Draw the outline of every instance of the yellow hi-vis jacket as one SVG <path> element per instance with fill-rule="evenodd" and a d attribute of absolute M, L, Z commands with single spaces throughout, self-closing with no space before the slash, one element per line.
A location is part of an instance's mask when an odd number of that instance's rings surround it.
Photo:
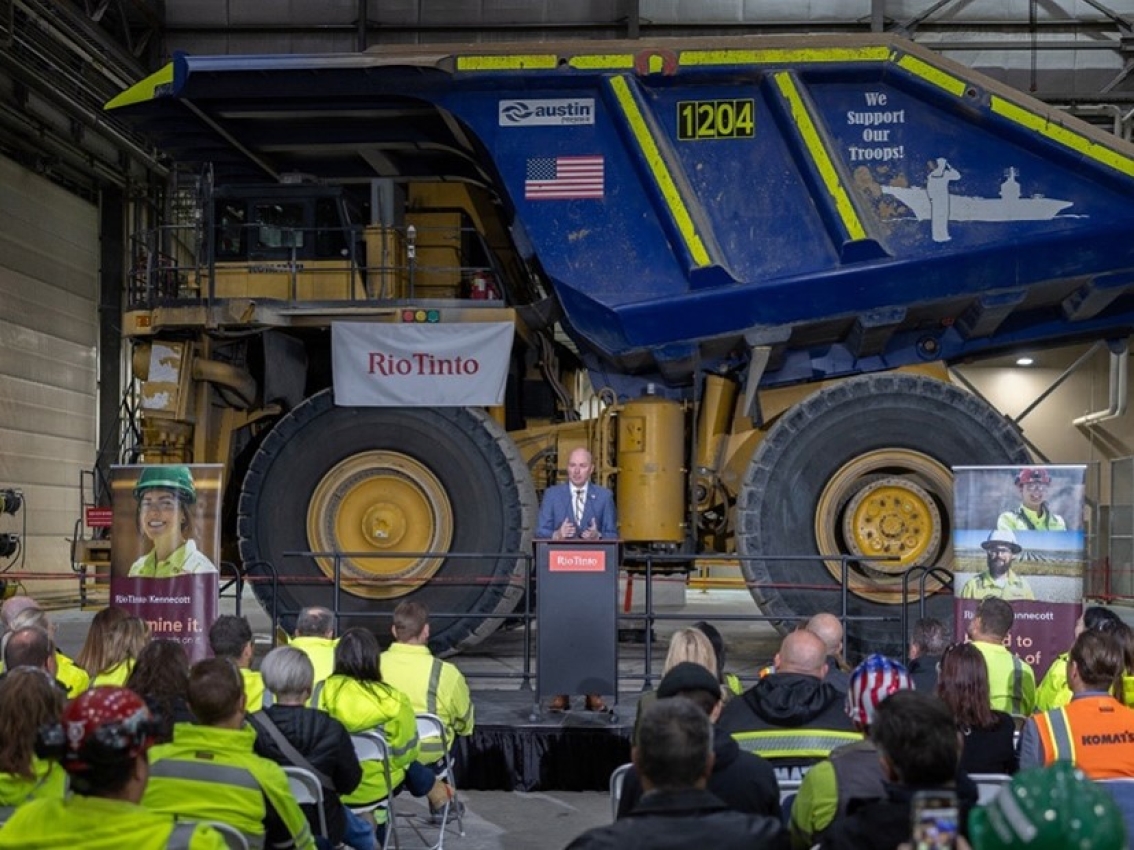
<path fill-rule="evenodd" d="M 73 795 L 66 799 L 41 799 L 21 807 L 0 830 L 0 848 L 26 850 L 58 850 L 62 848 L 82 848 L 86 850 L 119 850 L 125 846 L 133 850 L 226 850 L 227 843 L 211 826 L 195 823 L 178 824 L 172 816 L 151 811 L 129 802 L 96 797 Z"/>
<path fill-rule="evenodd" d="M 434 657 L 427 646 L 395 642 L 380 656 L 380 669 L 383 680 L 408 696 L 415 712 L 436 714 L 445 726 L 446 736 L 451 747 L 457 735 L 470 735 L 475 728 L 474 709 L 466 680 L 458 668 L 451 663 Z M 435 762 L 444 755 L 438 738 L 423 738 L 419 743 L 420 757 L 423 762 Z"/>
<path fill-rule="evenodd" d="M 1029 665 L 1002 645 L 981 641 L 974 641 L 973 645 L 980 651 L 985 660 L 989 678 L 991 708 L 1017 716 L 1030 715 L 1035 708 L 1036 692 L 1034 672 Z"/>
<path fill-rule="evenodd" d="M 245 708 L 246 715 L 261 710 L 264 706 L 265 686 L 260 672 L 241 667 L 240 672 L 242 677 L 246 701 Z"/>
<path fill-rule="evenodd" d="M 66 686 L 68 699 L 73 699 L 89 688 L 90 680 L 89 674 L 63 653 L 56 651 L 55 655 L 56 665 L 56 678 Z"/>
<path fill-rule="evenodd" d="M 346 805 L 363 806 L 382 800 L 403 781 L 406 768 L 418 758 L 419 748 L 414 710 L 407 695 L 385 683 L 359 680 L 336 673 L 317 686 L 312 697 L 313 707 L 323 710 L 339 721 L 352 734 L 377 729 L 384 734 L 390 753 L 390 775 L 391 787 L 387 787 L 382 765 L 373 761 L 362 761 L 362 779 L 354 793 L 341 797 Z"/>
<path fill-rule="evenodd" d="M 153 747 L 149 752 L 150 776 L 142 801 L 143 807 L 190 820 L 214 820 L 233 825 L 244 834 L 252 848 L 264 848 L 267 829 L 272 831 L 273 846 L 313 850 L 315 846 L 307 819 L 290 791 L 287 778 L 279 765 L 253 753 L 256 731 L 248 725 L 236 730 L 183 723 L 175 724 L 173 742 Z M 285 832 L 292 840 L 281 846 L 279 842 Z"/>
<path fill-rule="evenodd" d="M 33 800 L 40 799 L 62 799 L 67 794 L 68 782 L 65 770 L 56 762 L 33 757 L 31 766 L 34 779 L 10 773 L 0 773 L 0 822 L 8 819 L 16 808 Z"/>
<path fill-rule="evenodd" d="M 288 645 L 304 652 L 312 662 L 314 669 L 314 685 L 323 681 L 332 674 L 334 667 L 334 653 L 338 640 L 314 636 L 296 636 L 289 641 Z"/>

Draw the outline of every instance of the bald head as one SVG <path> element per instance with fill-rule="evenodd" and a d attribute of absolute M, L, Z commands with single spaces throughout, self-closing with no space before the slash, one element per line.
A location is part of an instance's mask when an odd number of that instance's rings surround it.
<path fill-rule="evenodd" d="M 841 657 L 844 633 L 843 626 L 837 617 L 829 613 L 818 613 L 809 620 L 806 626 L 806 630 L 818 636 L 823 642 L 826 648 L 826 654 Z"/>
<path fill-rule="evenodd" d="M 817 635 L 807 630 L 799 630 L 791 633 L 784 638 L 779 652 L 774 659 L 776 673 L 794 673 L 823 678 L 827 672 L 826 658 L 827 654 L 826 645 Z"/>
<path fill-rule="evenodd" d="M 25 596 L 14 596 L 4 601 L 0 608 L 0 625 L 5 629 L 9 628 L 17 615 L 26 610 L 39 608 L 38 604 L 31 597 Z"/>

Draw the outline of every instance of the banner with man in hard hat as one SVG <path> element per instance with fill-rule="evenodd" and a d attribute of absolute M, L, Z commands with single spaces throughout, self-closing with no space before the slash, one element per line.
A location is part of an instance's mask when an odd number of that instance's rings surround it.
<path fill-rule="evenodd" d="M 219 588 L 218 560 L 220 547 L 220 522 L 222 465 L 161 464 L 142 466 L 116 466 L 111 469 L 112 506 L 113 511 L 110 603 L 148 622 L 151 638 L 173 640 L 183 644 L 192 661 L 209 656 L 207 632 L 217 615 Z"/>
<path fill-rule="evenodd" d="M 1056 656 L 1068 648 L 1082 607 L 1084 571 L 1087 559 L 1084 519 L 1086 467 L 1081 465 L 954 467 L 954 510 L 953 555 L 956 632 L 959 638 L 968 634 L 979 602 L 993 596 L 1011 604 L 1014 620 L 1005 645 L 1034 668 L 1037 678 L 1042 676 Z"/>

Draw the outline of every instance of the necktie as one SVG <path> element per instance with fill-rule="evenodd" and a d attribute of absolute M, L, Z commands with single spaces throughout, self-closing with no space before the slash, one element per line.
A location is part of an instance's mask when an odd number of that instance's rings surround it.
<path fill-rule="evenodd" d="M 577 524 L 581 524 L 585 505 L 584 503 L 585 493 L 585 489 L 575 489 L 575 518 Z"/>

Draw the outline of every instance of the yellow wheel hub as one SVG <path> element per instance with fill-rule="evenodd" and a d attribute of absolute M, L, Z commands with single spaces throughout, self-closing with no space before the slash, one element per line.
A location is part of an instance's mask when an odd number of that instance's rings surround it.
<path fill-rule="evenodd" d="M 843 554 L 871 560 L 851 561 L 848 565 L 848 588 L 854 594 L 881 604 L 901 604 L 901 576 L 910 566 L 950 565 L 952 548 L 945 530 L 945 509 L 952 499 L 952 476 L 949 470 L 927 455 L 906 449 L 883 449 L 861 455 L 838 469 L 821 492 L 815 516 L 815 536 L 820 553 L 826 555 Z M 842 578 L 842 562 L 829 558 L 824 562 L 832 577 Z M 945 585 L 931 577 L 926 583 L 926 592 L 935 592 Z M 916 577 L 910 586 L 911 595 L 917 595 Z"/>
<path fill-rule="evenodd" d="M 371 451 L 352 456 L 330 469 L 315 488 L 307 512 L 308 541 L 313 551 L 347 553 L 338 560 L 343 587 L 360 596 L 383 599 L 403 596 L 428 581 L 444 563 L 442 558 L 424 556 L 418 553 L 446 551 L 451 545 L 454 529 L 452 507 L 441 483 L 430 470 L 414 459 L 393 451 Z M 333 579 L 336 560 L 329 556 L 315 559 L 323 573 Z"/>
<path fill-rule="evenodd" d="M 884 572 L 899 572 L 918 562 L 926 552 L 935 550 L 940 543 L 941 521 L 940 513 L 930 494 L 912 480 L 884 478 L 868 484 L 856 493 L 845 509 L 843 523 L 844 538 L 854 554 L 871 557 L 898 558 L 897 562 L 882 562 L 873 566 Z"/>

